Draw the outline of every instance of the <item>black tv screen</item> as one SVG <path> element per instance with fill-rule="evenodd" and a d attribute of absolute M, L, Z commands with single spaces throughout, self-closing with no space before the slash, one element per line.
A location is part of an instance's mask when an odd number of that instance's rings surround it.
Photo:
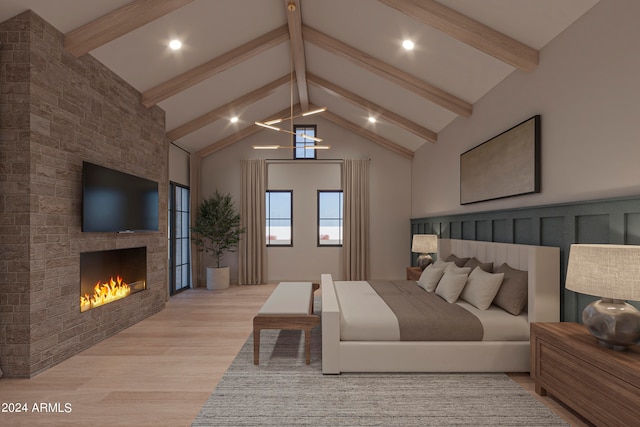
<path fill-rule="evenodd" d="M 154 181 L 83 161 L 83 172 L 82 176 L 83 190 L 82 213 L 82 232 L 117 232 L 158 231 L 158 183 Z"/>

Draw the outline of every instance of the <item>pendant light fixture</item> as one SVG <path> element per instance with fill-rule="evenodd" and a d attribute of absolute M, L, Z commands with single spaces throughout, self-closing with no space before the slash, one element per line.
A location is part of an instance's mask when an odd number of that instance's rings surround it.
<path fill-rule="evenodd" d="M 289 146 L 284 146 L 276 144 L 264 145 L 254 145 L 252 149 L 263 149 L 267 150 L 276 149 L 309 149 L 313 150 L 322 149 L 329 149 L 330 145 L 317 145 L 315 143 L 324 141 L 322 139 L 314 136 L 294 132 L 294 128 L 293 119 L 308 116 L 326 111 L 326 106 L 295 115 L 293 114 L 294 106 L 293 94 L 294 86 L 293 73 L 294 75 L 293 56 L 292 48 L 290 50 L 290 113 L 288 117 L 280 118 L 262 122 L 256 121 L 254 124 L 268 129 L 289 134 L 313 141 L 313 144 L 305 144 L 301 146 L 297 146 L 292 142 Z M 274 125 L 287 121 L 290 121 L 290 129 L 286 129 Z M 290 13 L 294 12 L 296 8 L 295 4 L 289 3 L 287 8 Z"/>

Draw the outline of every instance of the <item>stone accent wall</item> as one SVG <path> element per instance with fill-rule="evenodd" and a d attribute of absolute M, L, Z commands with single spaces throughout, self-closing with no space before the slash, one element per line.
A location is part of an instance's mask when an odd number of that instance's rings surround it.
<path fill-rule="evenodd" d="M 140 94 L 90 55 L 76 58 L 64 50 L 62 34 L 30 10 L 0 24 L 0 369 L 9 377 L 30 377 L 163 309 L 167 295 L 167 243 L 168 141 L 165 134 L 164 111 L 158 107 L 146 108 L 140 103 Z M 114 233 L 81 233 L 81 173 L 84 160 L 154 180 L 159 182 L 159 231 L 121 235 Z M 147 246 L 147 290 L 81 314 L 79 308 L 79 255 L 82 251 Z"/>

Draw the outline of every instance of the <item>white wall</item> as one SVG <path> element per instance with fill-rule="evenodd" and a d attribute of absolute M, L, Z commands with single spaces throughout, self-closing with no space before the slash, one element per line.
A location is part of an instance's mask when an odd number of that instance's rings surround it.
<path fill-rule="evenodd" d="M 284 163 L 273 163 L 268 165 L 268 190 L 293 190 L 293 247 L 269 247 L 267 251 L 268 273 L 270 281 L 276 282 L 291 280 L 312 280 L 317 281 L 322 273 L 330 273 L 336 277 L 342 275 L 341 248 L 333 247 L 317 248 L 317 190 L 341 190 L 341 163 L 314 163 L 306 161 L 298 164 Z"/>
<path fill-rule="evenodd" d="M 169 145 L 169 180 L 189 187 L 189 153 L 179 148 L 172 144 Z"/>
<path fill-rule="evenodd" d="M 333 149 L 318 152 L 318 159 L 370 158 L 371 162 L 370 174 L 371 188 L 371 278 L 403 278 L 409 261 L 410 247 L 411 161 L 324 120 L 319 115 L 312 118 L 297 119 L 296 124 L 318 124 L 318 133 Z M 271 163 L 269 167 L 269 179 L 288 180 L 296 186 L 304 186 L 311 195 L 312 203 L 294 207 L 294 248 L 272 247 L 267 249 L 268 276 L 269 282 L 288 280 L 309 280 L 318 281 L 321 273 L 330 272 L 338 279 L 342 277 L 341 248 L 317 248 L 315 244 L 316 210 L 315 202 L 316 190 L 339 181 L 338 169 L 322 163 L 312 168 L 301 167 L 297 165 Z M 292 153 L 284 150 L 270 151 L 256 151 L 250 147 L 255 144 L 289 144 L 288 136 L 267 130 L 262 130 L 242 141 L 204 158 L 202 162 L 202 197 L 207 197 L 217 189 L 222 192 L 230 192 L 238 207 L 240 199 L 240 181 L 241 173 L 240 160 L 254 158 L 291 159 Z M 224 260 L 231 268 L 232 283 L 237 283 L 237 253 L 226 255 Z M 304 236 L 297 222 L 307 220 L 312 234 Z M 299 199 L 298 191 L 292 187 L 287 189 L 294 189 L 294 201 Z M 330 174 L 329 181 L 319 175 L 325 172 Z M 322 186 L 314 181 L 323 179 Z"/>
<path fill-rule="evenodd" d="M 540 65 L 532 74 L 516 71 L 474 105 L 473 115 L 469 118 L 459 118 L 439 133 L 437 144 L 426 144 L 417 152 L 412 165 L 412 217 L 416 218 L 440 214 L 472 212 L 640 194 L 640 0 L 602 0 L 540 52 Z M 459 154 L 536 114 L 542 114 L 541 193 L 463 206 L 459 205 Z"/>

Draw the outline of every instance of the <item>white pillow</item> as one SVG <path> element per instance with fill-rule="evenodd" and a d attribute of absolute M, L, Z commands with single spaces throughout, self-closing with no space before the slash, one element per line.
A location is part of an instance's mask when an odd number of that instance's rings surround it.
<path fill-rule="evenodd" d="M 420 277 L 418 281 L 417 280 L 418 285 L 428 292 L 433 292 L 436 288 L 440 280 L 444 273 L 445 268 L 439 268 L 431 264 L 423 270 Z"/>
<path fill-rule="evenodd" d="M 435 266 L 439 268 L 445 268 L 445 269 L 450 265 L 454 265 L 455 267 L 455 263 L 453 262 L 447 262 L 441 259 L 437 259 L 433 264 Z"/>
<path fill-rule="evenodd" d="M 465 273 L 458 273 L 450 271 L 446 271 L 437 286 L 435 293 L 450 303 L 455 303 L 465 286 L 468 275 Z"/>
<path fill-rule="evenodd" d="M 499 290 L 503 280 L 504 273 L 489 273 L 477 267 L 471 273 L 468 278 L 467 283 L 462 292 L 460 298 L 470 303 L 480 310 L 484 310 L 488 309 Z"/>

